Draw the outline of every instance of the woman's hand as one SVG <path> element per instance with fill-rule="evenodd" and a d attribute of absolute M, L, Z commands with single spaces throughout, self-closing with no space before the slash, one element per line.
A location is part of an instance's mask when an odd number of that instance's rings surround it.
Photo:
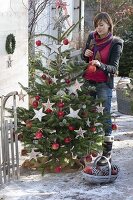
<path fill-rule="evenodd" d="M 100 67 L 101 63 L 97 60 L 94 60 L 90 61 L 91 66 L 92 65 L 96 65 L 94 66 Z"/>
<path fill-rule="evenodd" d="M 92 57 L 93 55 L 93 51 L 92 51 L 88 49 L 87 48 L 84 55 L 87 57 Z"/>

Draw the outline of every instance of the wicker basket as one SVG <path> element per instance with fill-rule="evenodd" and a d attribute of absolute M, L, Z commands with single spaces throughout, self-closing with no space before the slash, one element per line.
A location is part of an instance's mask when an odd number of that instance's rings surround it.
<path fill-rule="evenodd" d="M 121 78 L 118 83 L 116 89 L 116 93 L 117 101 L 118 111 L 123 114 L 129 115 L 133 115 L 133 112 L 131 108 L 131 101 L 133 101 L 133 94 L 131 94 L 131 92 L 129 97 L 126 93 L 127 88 L 127 84 L 131 83 L 130 82 L 129 79 L 125 78 Z"/>
<path fill-rule="evenodd" d="M 110 183 L 114 181 L 115 181 L 118 176 L 118 172 L 116 175 L 112 175 L 111 172 L 111 165 L 109 161 L 106 157 L 102 156 L 100 156 L 96 158 L 93 164 L 93 169 L 96 169 L 97 163 L 98 160 L 102 157 L 103 157 L 107 160 L 108 164 L 107 166 L 108 168 L 108 175 L 92 175 L 88 174 L 83 171 L 82 170 L 82 174 L 84 178 L 87 182 L 95 184 L 106 183 Z"/>

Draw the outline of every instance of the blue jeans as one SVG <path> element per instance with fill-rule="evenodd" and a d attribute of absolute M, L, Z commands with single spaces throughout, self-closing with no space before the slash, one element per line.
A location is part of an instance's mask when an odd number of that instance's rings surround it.
<path fill-rule="evenodd" d="M 92 95 L 95 99 L 96 98 L 103 100 L 103 102 L 102 106 L 104 107 L 104 111 L 102 111 L 106 114 L 107 114 L 108 117 L 105 122 L 107 124 L 107 128 L 105 128 L 105 136 L 107 136 L 111 135 L 112 131 L 112 123 L 110 111 L 111 111 L 111 105 L 112 93 L 112 89 L 110 88 L 109 87 L 106 83 L 97 83 L 92 86 L 95 86 L 96 90 L 96 91 L 93 92 Z"/>

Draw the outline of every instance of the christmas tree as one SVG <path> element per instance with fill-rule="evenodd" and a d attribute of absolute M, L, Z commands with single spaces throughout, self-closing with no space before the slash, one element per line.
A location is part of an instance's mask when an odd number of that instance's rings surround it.
<path fill-rule="evenodd" d="M 90 161 L 92 160 L 92 156 L 96 156 L 96 154 L 101 148 L 102 135 L 104 131 L 105 124 L 103 124 L 105 116 L 103 114 L 102 100 L 95 100 L 89 95 L 95 88 L 86 85 L 82 75 L 87 65 L 84 61 L 78 60 L 78 58 L 74 59 L 71 55 L 72 50 L 69 46 L 70 41 L 69 41 L 68 36 L 76 26 L 76 24 L 69 27 L 67 30 L 63 31 L 62 27 L 67 18 L 66 15 L 63 15 L 62 6 L 62 2 L 57 0 L 56 8 L 59 15 L 54 28 L 58 28 L 58 38 L 49 35 L 53 44 L 44 46 L 49 50 L 49 55 L 46 59 L 46 63 L 42 63 L 40 55 L 30 59 L 29 64 L 30 73 L 29 74 L 29 89 L 21 85 L 23 89 L 27 92 L 30 98 L 30 104 L 29 109 L 19 107 L 17 110 L 18 116 L 18 132 L 22 134 L 22 140 L 24 143 L 25 147 L 30 153 L 30 158 L 33 162 L 35 167 L 44 171 L 59 172 L 69 168 L 69 169 L 80 168 L 81 166 L 79 161 L 83 158 Z M 40 40 L 36 40 L 36 46 L 44 45 Z M 50 58 L 52 54 L 53 58 Z"/>

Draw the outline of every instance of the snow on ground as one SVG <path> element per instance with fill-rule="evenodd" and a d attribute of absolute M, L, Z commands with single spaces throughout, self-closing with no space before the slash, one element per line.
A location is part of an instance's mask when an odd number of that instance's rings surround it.
<path fill-rule="evenodd" d="M 114 183 L 94 185 L 90 184 L 83 179 L 81 172 L 70 173 L 50 174 L 45 174 L 43 177 L 35 172 L 30 172 L 22 173 L 20 179 L 9 183 L 1 187 L 0 192 L 0 200 L 61 200 L 133 200 L 133 139 L 133 116 L 130 116 L 121 114 L 117 111 L 116 94 L 115 89 L 113 92 L 112 108 L 112 112 L 116 118 L 116 122 L 118 125 L 118 130 L 113 132 L 113 134 L 115 137 L 115 141 L 114 141 L 112 154 L 113 162 L 119 165 L 120 169 L 119 175 Z"/>

